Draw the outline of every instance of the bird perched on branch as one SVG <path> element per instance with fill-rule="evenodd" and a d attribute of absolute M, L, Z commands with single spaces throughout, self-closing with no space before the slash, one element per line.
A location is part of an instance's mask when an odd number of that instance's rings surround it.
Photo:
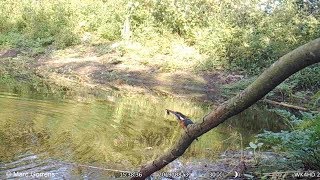
<path fill-rule="evenodd" d="M 191 124 L 194 124 L 188 117 L 179 112 L 174 111 L 166 109 L 167 114 L 169 115 L 170 113 L 176 116 L 177 119 L 179 123 L 182 127 L 183 128 L 186 130 L 187 126 Z"/>
<path fill-rule="evenodd" d="M 186 116 L 179 112 L 170 110 L 168 109 L 166 109 L 167 114 L 169 115 L 170 113 L 174 115 L 175 115 L 179 123 L 182 127 L 184 130 L 185 128 L 186 133 L 190 136 L 188 133 L 187 128 L 190 124 L 194 124 L 193 121 Z M 196 140 L 198 140 L 197 137 Z"/>

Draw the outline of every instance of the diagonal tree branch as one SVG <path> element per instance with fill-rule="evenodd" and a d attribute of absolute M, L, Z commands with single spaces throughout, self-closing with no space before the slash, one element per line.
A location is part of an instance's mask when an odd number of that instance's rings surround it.
<path fill-rule="evenodd" d="M 239 94 L 222 104 L 203 118 L 203 122 L 194 124 L 188 126 L 188 134 L 184 133 L 174 146 L 164 154 L 148 164 L 142 167 L 140 171 L 142 177 L 131 179 L 144 179 L 153 173 L 161 169 L 174 160 L 181 156 L 196 138 L 202 135 L 225 121 L 229 118 L 241 112 L 249 107 L 262 98 L 278 85 L 290 76 L 308 66 L 320 62 L 320 38 L 319 38 L 301 46 L 282 57 L 262 73 L 255 81 Z"/>

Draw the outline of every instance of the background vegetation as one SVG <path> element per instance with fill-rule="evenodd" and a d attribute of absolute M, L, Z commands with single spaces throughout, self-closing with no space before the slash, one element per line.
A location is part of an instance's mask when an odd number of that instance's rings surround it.
<path fill-rule="evenodd" d="M 60 48 L 84 42 L 94 43 L 119 41 L 129 34 L 130 40 L 146 46 L 155 46 L 152 53 L 170 53 L 171 42 L 182 41 L 187 45 L 193 47 L 202 54 L 208 55 L 207 59 L 200 63 L 197 68 L 204 70 L 209 70 L 219 67 L 234 68 L 256 74 L 269 65 L 278 58 L 298 46 L 318 37 L 320 33 L 320 13 L 318 9 L 319 1 L 284 0 L 286 1 L 271 0 L 267 1 L 261 0 L 246 1 L 242 0 L 226 0 L 222 1 L 204 0 L 199 1 L 193 0 L 151 0 L 121 1 L 63 0 L 52 1 L 46 0 L 37 1 L 33 0 L 20 1 L 14 0 L 1 0 L 0 5 L 0 45 L 27 48 L 40 48 L 52 44 Z"/>

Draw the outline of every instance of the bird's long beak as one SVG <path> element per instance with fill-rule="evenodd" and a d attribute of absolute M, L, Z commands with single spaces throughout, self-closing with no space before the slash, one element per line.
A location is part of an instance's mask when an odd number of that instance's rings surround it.
<path fill-rule="evenodd" d="M 171 112 L 172 113 L 174 114 L 174 111 L 167 109 L 166 110 L 168 116 Z"/>

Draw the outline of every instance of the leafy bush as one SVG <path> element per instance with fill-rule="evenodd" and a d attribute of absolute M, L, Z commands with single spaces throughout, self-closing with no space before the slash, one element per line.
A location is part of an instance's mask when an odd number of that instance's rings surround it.
<path fill-rule="evenodd" d="M 54 1 L 45 0 L 41 1 L 29 0 L 24 1 L 8 0 L 0 3 L 1 7 L 0 15 L 0 31 L 3 35 L 0 41 L 2 46 L 10 46 L 28 48 L 43 46 L 54 44 L 59 48 L 63 48 L 80 42 L 80 39 L 85 33 L 90 32 L 99 38 L 103 38 L 107 40 L 114 40 L 120 38 L 120 31 L 122 24 L 124 13 L 125 13 L 123 9 L 124 1 L 110 2 L 83 0 L 74 0 L 70 1 L 62 0 Z M 19 40 L 12 36 L 12 34 L 19 34 Z"/>
<path fill-rule="evenodd" d="M 282 111 L 281 114 L 291 120 L 296 124 L 297 124 L 293 130 L 289 131 L 282 131 L 277 133 L 268 131 L 258 135 L 259 141 L 264 142 L 264 147 L 268 146 L 272 148 L 277 151 L 285 151 L 288 158 L 293 161 L 298 161 L 303 164 L 305 169 L 320 169 L 320 114 L 313 115 L 308 113 L 303 113 L 303 118 L 299 119 L 299 118 L 287 112 Z"/>
<path fill-rule="evenodd" d="M 305 68 L 305 69 L 298 72 L 293 76 L 289 79 L 289 82 L 292 84 L 293 88 L 294 89 L 310 89 L 315 90 L 315 91 L 320 89 L 320 66 L 319 64 L 315 64 L 315 65 Z"/>

